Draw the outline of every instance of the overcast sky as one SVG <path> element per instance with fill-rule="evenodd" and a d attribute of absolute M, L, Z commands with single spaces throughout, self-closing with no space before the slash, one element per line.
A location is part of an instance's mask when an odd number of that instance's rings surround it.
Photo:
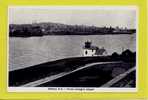
<path fill-rule="evenodd" d="M 87 25 L 104 26 L 108 26 L 117 27 L 115 26 L 131 28 L 136 28 L 136 10 L 134 9 L 113 8 L 109 8 L 105 7 L 106 8 L 94 7 L 95 8 L 91 7 L 10 7 L 9 10 L 9 23 L 12 24 L 23 24 L 45 22 L 54 22 L 68 24 Z"/>

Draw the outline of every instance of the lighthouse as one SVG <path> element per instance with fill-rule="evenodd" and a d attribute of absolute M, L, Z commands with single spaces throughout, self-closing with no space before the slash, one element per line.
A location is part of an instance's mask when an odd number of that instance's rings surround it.
<path fill-rule="evenodd" d="M 107 51 L 103 48 L 105 47 L 100 48 L 96 46 L 93 46 L 91 41 L 86 41 L 84 46 L 83 49 L 83 56 L 103 56 L 107 55 Z"/>
<path fill-rule="evenodd" d="M 85 45 L 83 48 L 83 56 L 95 56 L 95 55 L 97 48 L 98 47 L 92 46 L 92 42 L 88 41 L 87 42 L 86 40 Z"/>

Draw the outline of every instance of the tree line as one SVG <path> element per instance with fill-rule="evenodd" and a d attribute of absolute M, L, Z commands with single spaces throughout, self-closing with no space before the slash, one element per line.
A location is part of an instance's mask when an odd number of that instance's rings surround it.
<path fill-rule="evenodd" d="M 9 36 L 27 37 L 31 36 L 35 36 L 52 35 L 97 35 L 114 34 L 131 34 L 136 32 L 136 30 L 134 29 L 120 28 L 118 27 L 114 28 L 110 26 L 111 27 L 98 27 L 94 26 L 78 25 L 69 25 L 57 23 L 37 23 L 33 24 L 10 24 L 9 27 Z"/>

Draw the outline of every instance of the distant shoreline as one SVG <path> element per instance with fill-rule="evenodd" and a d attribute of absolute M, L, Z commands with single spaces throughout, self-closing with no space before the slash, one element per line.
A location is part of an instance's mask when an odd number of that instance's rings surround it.
<path fill-rule="evenodd" d="M 121 28 L 117 26 L 118 27 L 110 27 L 112 26 L 108 27 L 104 26 L 104 27 L 91 26 L 81 25 L 70 25 L 58 23 L 38 23 L 34 24 L 10 24 L 9 27 L 9 36 L 12 37 L 26 37 L 39 36 L 52 35 L 50 36 L 55 35 L 55 36 L 58 35 L 58 36 L 65 35 L 81 35 L 79 36 L 84 35 L 109 35 L 132 34 L 136 33 L 136 29 L 129 29 L 125 27 L 126 28 Z"/>
<path fill-rule="evenodd" d="M 20 38 L 25 38 L 34 37 L 38 37 L 51 36 L 60 36 L 58 37 L 63 36 L 99 36 L 95 34 L 89 35 L 68 35 L 64 34 L 66 35 L 48 35 L 36 36 L 11 36 L 9 37 Z M 132 34 L 98 34 L 101 35 L 134 35 Z"/>

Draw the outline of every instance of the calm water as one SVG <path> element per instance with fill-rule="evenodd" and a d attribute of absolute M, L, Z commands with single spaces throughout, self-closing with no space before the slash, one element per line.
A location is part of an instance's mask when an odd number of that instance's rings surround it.
<path fill-rule="evenodd" d="M 23 68 L 45 62 L 70 57 L 82 56 L 82 47 L 84 46 L 84 42 L 88 40 L 91 40 L 93 45 L 95 45 L 99 47 L 103 47 L 107 50 L 108 54 L 113 54 L 111 53 L 116 52 L 121 53 L 123 48 L 125 49 L 129 49 L 133 51 L 137 50 L 136 49 L 136 34 L 132 34 L 134 35 L 102 35 L 82 36 L 76 36 L 78 35 L 70 36 L 50 36 L 36 37 L 22 38 L 10 37 L 9 42 L 9 69 L 11 70 L 9 71 L 18 69 Z"/>

